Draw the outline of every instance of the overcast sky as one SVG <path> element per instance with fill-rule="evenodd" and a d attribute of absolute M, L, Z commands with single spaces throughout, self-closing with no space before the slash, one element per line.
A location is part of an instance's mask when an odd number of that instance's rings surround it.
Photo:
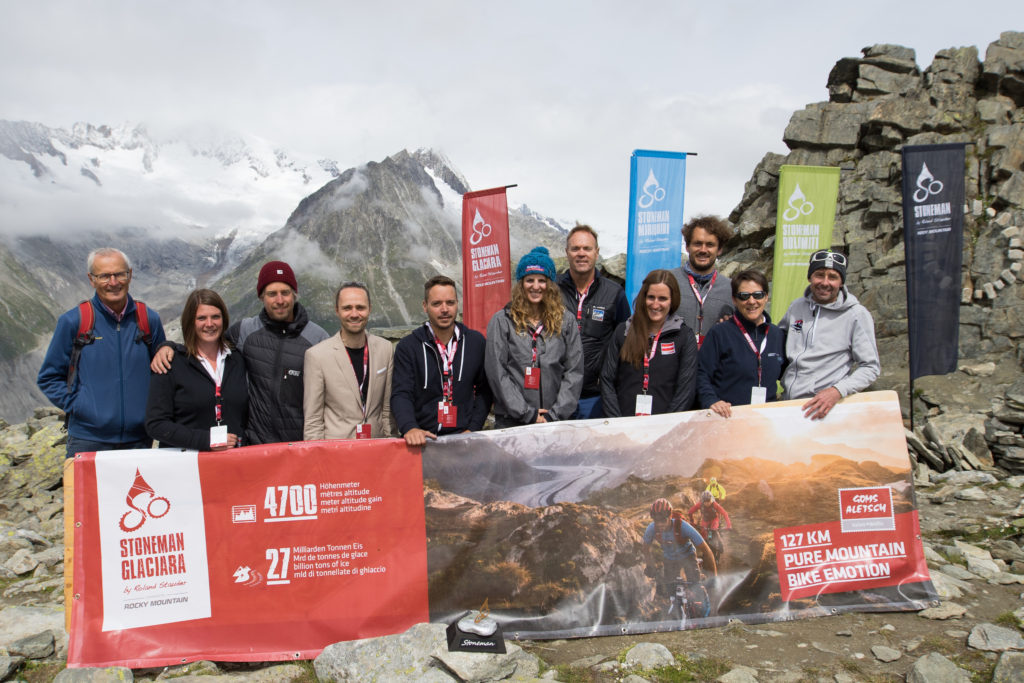
<path fill-rule="evenodd" d="M 96 124 L 146 123 L 154 134 L 206 122 L 266 139 L 297 155 L 334 158 L 344 168 L 383 158 L 404 148 L 432 147 L 447 155 L 475 189 L 518 183 L 508 197 L 561 220 L 591 222 L 611 246 L 625 243 L 630 151 L 638 148 L 695 152 L 687 172 L 686 214 L 729 213 L 741 197 L 744 183 L 765 152 L 787 152 L 781 137 L 792 111 L 827 98 L 826 78 L 835 61 L 876 43 L 895 43 L 914 48 L 922 70 L 942 48 L 974 44 L 981 53 L 1024 14 L 1019 0 L 973 6 L 958 2 L 902 3 L 868 0 L 847 3 L 627 2 L 345 2 L 72 1 L 60 2 L 0 0 L 0 118 L 35 121 L 58 128 L 81 120 Z"/>

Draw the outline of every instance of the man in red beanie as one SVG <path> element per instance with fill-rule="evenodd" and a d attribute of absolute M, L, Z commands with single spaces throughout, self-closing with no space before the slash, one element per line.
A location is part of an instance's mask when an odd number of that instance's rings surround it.
<path fill-rule="evenodd" d="M 243 319 L 229 327 L 227 338 L 244 357 L 249 381 L 249 422 L 243 445 L 297 441 L 303 439 L 303 362 L 306 349 L 330 337 L 325 330 L 310 320 L 305 309 L 298 301 L 297 280 L 291 267 L 283 261 L 270 261 L 261 268 L 257 283 L 257 294 L 263 304 L 263 309 L 258 316 Z M 165 372 L 170 364 L 171 349 L 162 349 L 155 355 L 151 368 L 158 373 Z"/>

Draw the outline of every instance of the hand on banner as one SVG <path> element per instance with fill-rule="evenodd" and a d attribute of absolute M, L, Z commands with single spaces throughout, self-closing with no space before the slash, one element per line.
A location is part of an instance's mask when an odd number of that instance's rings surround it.
<path fill-rule="evenodd" d="M 834 406 L 842 397 L 838 389 L 831 387 L 817 393 L 811 400 L 802 405 L 802 409 L 805 417 L 814 420 L 823 419 L 831 410 Z"/>
<path fill-rule="evenodd" d="M 719 400 L 710 406 L 710 410 L 725 418 L 731 417 L 731 404 L 723 400 Z"/>
<path fill-rule="evenodd" d="M 227 443 L 223 445 L 217 446 L 210 449 L 212 451 L 221 451 L 231 449 L 239 446 L 239 439 L 237 435 L 228 432 L 227 439 Z"/>
<path fill-rule="evenodd" d="M 549 411 L 546 409 L 539 409 L 537 414 L 536 423 L 545 423 L 549 421 L 544 417 Z"/>
<path fill-rule="evenodd" d="M 437 436 L 433 433 L 419 428 L 415 428 L 408 430 L 403 436 L 408 446 L 422 446 L 426 444 L 427 439 L 436 440 Z"/>
<path fill-rule="evenodd" d="M 150 369 L 153 373 L 160 374 L 165 374 L 169 371 L 174 354 L 173 348 L 169 346 L 161 346 L 155 353 L 151 361 Z"/>

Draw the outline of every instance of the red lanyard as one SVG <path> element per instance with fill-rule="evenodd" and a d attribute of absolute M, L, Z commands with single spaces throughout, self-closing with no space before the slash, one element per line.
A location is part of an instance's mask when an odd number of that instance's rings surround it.
<path fill-rule="evenodd" d="M 699 289 L 694 278 L 691 274 L 687 273 L 688 280 L 692 290 L 698 303 L 698 312 L 696 333 L 702 337 L 703 306 L 706 299 L 709 295 L 717 277 L 717 270 L 711 278 L 707 293 L 702 297 Z"/>
<path fill-rule="evenodd" d="M 216 424 L 219 426 L 222 420 L 222 406 L 221 387 L 220 383 L 215 381 L 215 396 L 216 400 L 215 407 L 215 412 Z"/>
<path fill-rule="evenodd" d="M 365 398 L 366 391 L 363 386 L 368 386 L 368 338 L 363 348 L 363 373 L 362 380 L 359 385 L 359 389 L 360 399 L 363 417 L 363 421 L 365 424 L 367 412 L 367 402 Z M 353 371 L 355 374 L 355 368 L 353 365 Z M 351 361 L 351 356 L 349 355 L 350 363 Z"/>
<path fill-rule="evenodd" d="M 531 363 L 532 367 L 537 367 L 537 338 L 543 333 L 544 325 L 539 325 L 536 329 L 530 332 L 532 336 L 532 356 Z"/>
<path fill-rule="evenodd" d="M 451 352 L 449 357 L 447 346 L 442 343 L 435 334 L 434 341 L 436 345 L 440 356 L 442 360 L 442 391 L 445 401 L 449 403 L 453 403 L 453 378 L 454 370 L 453 366 L 458 344 L 458 339 L 453 331 L 453 337 L 451 341 Z"/>
<path fill-rule="evenodd" d="M 662 330 L 660 328 L 658 332 L 654 337 L 650 351 L 644 355 L 644 366 L 643 389 L 643 393 L 646 394 L 649 387 L 649 369 L 650 363 L 657 351 L 659 338 Z"/>
<path fill-rule="evenodd" d="M 764 351 L 767 340 L 767 330 L 758 350 L 757 347 L 749 334 L 738 319 L 739 315 L 734 315 L 733 319 L 746 340 L 750 348 L 754 353 L 756 357 L 758 366 L 758 386 L 761 386 L 762 380 L 762 370 L 761 355 Z"/>
<path fill-rule="evenodd" d="M 578 299 L 577 304 L 577 312 L 576 316 L 579 328 L 583 327 L 582 326 L 583 308 L 584 302 L 589 292 L 590 287 L 591 287 L 596 279 L 594 279 L 581 291 L 577 290 L 577 295 Z"/>

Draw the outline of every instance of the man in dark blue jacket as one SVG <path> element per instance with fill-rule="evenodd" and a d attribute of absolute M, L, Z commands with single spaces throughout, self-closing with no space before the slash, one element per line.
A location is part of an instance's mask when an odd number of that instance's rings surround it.
<path fill-rule="evenodd" d="M 152 447 L 145 429 L 145 416 L 150 376 L 149 364 L 154 350 L 166 338 L 157 312 L 147 308 L 150 336 L 146 340 L 137 320 L 138 305 L 128 293 L 132 272 L 127 256 L 115 248 L 101 248 L 90 253 L 87 260 L 88 277 L 96 293 L 91 300 L 93 340 L 81 347 L 77 368 L 69 374 L 81 317 L 78 306 L 61 315 L 37 378 L 37 384 L 50 401 L 67 413 L 67 457 L 73 457 L 75 453 Z"/>
<path fill-rule="evenodd" d="M 428 318 L 427 322 L 399 341 L 394 352 L 391 403 L 391 412 L 399 431 L 409 445 L 420 446 L 440 435 L 481 430 L 491 407 L 492 397 L 484 369 L 485 340 L 482 334 L 457 322 L 458 302 L 455 281 L 439 274 L 425 283 L 423 308 Z"/>

